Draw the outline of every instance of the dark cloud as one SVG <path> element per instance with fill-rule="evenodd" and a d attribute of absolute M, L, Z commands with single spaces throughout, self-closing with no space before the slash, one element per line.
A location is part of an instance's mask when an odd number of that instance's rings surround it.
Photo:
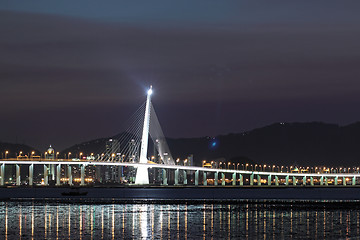
<path fill-rule="evenodd" d="M 217 23 L 203 19 L 193 20 L 196 24 L 190 25 L 183 19 L 172 20 L 167 24 L 149 24 L 142 20 L 150 17 L 149 13 L 137 24 L 135 16 L 127 16 L 134 21 L 128 24 L 120 21 L 108 22 L 87 16 L 82 18 L 66 17 L 58 15 L 27 13 L 6 11 L 0 12 L 0 100 L 2 104 L 2 117 L 0 121 L 2 128 L 1 140 L 13 140 L 15 135 L 31 144 L 42 147 L 49 142 L 62 147 L 87 139 L 115 134 L 121 130 L 120 125 L 145 99 L 145 88 L 153 83 L 155 94 L 153 100 L 166 134 L 172 137 L 210 135 L 241 131 L 278 121 L 309 121 L 316 120 L 341 123 L 347 123 L 359 120 L 357 108 L 359 102 L 360 50 L 357 45 L 360 39 L 359 17 L 349 8 L 349 15 L 339 20 L 335 19 L 346 14 L 344 7 L 320 14 L 315 20 L 312 11 L 301 7 L 295 11 L 293 5 L 287 6 L 295 15 L 286 14 L 286 6 L 276 9 L 272 6 L 273 13 L 278 12 L 281 16 L 263 16 L 255 22 L 255 17 L 238 17 L 233 10 L 227 19 L 222 12 L 215 16 L 220 19 Z M 265 5 L 255 10 L 256 4 L 249 7 L 257 13 L 266 11 Z M 302 18 L 298 12 L 302 10 L 309 15 Z M 167 18 L 166 14 L 160 14 L 159 18 Z M 335 13 L 331 19 L 331 11 Z"/>

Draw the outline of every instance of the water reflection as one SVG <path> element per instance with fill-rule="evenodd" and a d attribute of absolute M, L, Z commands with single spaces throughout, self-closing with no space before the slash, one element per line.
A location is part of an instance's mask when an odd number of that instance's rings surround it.
<path fill-rule="evenodd" d="M 46 203 L 47 204 L 6 202 L 0 204 L 0 235 L 5 239 L 136 239 L 192 239 L 196 238 L 209 239 L 251 239 L 255 238 L 272 239 L 280 238 L 292 239 L 301 237 L 310 239 L 341 238 L 355 238 L 359 235 L 360 215 L 360 209 L 355 209 L 307 208 L 305 203 L 301 206 L 294 207 L 290 206 L 259 204 L 206 204 L 196 205 L 176 204 L 172 205 L 140 204 L 116 204 L 106 205 Z"/>

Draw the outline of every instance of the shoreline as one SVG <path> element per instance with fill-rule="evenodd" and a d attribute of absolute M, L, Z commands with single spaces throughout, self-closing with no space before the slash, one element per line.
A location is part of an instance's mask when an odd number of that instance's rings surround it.
<path fill-rule="evenodd" d="M 148 186 L 129 185 L 125 186 L 67 187 L 4 187 L 0 188 L 0 201 L 33 201 L 84 202 L 111 202 L 134 203 L 160 203 L 164 202 L 171 203 L 183 203 L 187 202 L 198 203 L 204 203 L 208 202 L 219 203 L 234 203 L 285 202 L 289 201 L 296 202 L 316 201 L 323 202 L 349 202 L 356 203 L 360 206 L 360 186 L 350 186 L 346 187 L 342 186 L 282 186 L 278 187 L 272 186 L 173 186 Z"/>

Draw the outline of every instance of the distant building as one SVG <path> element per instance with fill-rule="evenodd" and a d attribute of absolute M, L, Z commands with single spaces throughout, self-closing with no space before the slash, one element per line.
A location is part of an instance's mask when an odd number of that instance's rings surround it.
<path fill-rule="evenodd" d="M 118 140 L 116 139 L 108 139 L 106 142 L 106 156 L 108 160 L 113 159 L 119 154 L 120 154 L 120 144 Z"/>
<path fill-rule="evenodd" d="M 51 144 L 48 149 L 45 153 L 45 158 L 48 159 L 55 159 L 55 151 L 52 147 Z"/>

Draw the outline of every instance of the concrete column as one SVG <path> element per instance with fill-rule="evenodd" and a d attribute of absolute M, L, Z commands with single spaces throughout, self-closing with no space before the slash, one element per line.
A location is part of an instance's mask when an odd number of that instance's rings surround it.
<path fill-rule="evenodd" d="M 48 169 L 47 165 L 44 165 L 44 185 L 47 186 L 48 186 Z"/>
<path fill-rule="evenodd" d="M 334 185 L 338 185 L 338 177 L 336 176 L 334 180 Z"/>
<path fill-rule="evenodd" d="M 163 169 L 162 172 L 163 181 L 163 185 L 168 185 L 167 177 L 167 173 L 166 169 Z"/>
<path fill-rule="evenodd" d="M 236 178 L 236 174 L 235 171 L 232 175 L 232 185 L 234 185 L 235 187 L 237 179 Z"/>
<path fill-rule="evenodd" d="M 17 163 L 16 165 L 16 185 L 19 186 L 21 182 L 20 167 Z"/>
<path fill-rule="evenodd" d="M 203 185 L 206 186 L 207 186 L 207 176 L 205 170 L 203 173 Z"/>
<path fill-rule="evenodd" d="M 1 178 L 0 179 L 0 185 L 3 186 L 4 186 L 5 182 L 5 164 L 3 164 L 5 163 L 1 164 L 0 171 Z"/>
<path fill-rule="evenodd" d="M 122 181 L 122 176 L 123 178 L 122 171 L 123 166 L 118 166 L 118 171 L 117 169 L 118 174 L 117 183 L 119 183 L 119 185 Z M 156 173 L 156 172 L 154 169 L 153 173 L 154 171 L 154 177 Z"/>
<path fill-rule="evenodd" d="M 241 173 L 239 176 L 240 184 L 240 186 L 243 186 L 243 176 Z"/>
<path fill-rule="evenodd" d="M 29 186 L 33 186 L 33 176 L 34 168 L 34 164 L 31 164 L 29 167 Z"/>
<path fill-rule="evenodd" d="M 352 179 L 352 185 L 354 185 L 355 187 L 356 183 L 356 178 L 355 175 Z"/>
<path fill-rule="evenodd" d="M 347 178 L 343 177 L 343 185 L 346 186 L 346 179 Z"/>
<path fill-rule="evenodd" d="M 261 186 L 261 176 L 259 175 L 257 175 L 257 185 L 260 186 Z"/>
<path fill-rule="evenodd" d="M 218 172 L 215 172 L 214 175 L 214 185 L 217 186 L 218 184 Z"/>
<path fill-rule="evenodd" d="M 183 184 L 186 185 L 187 185 L 187 174 L 186 170 L 183 170 L 184 181 Z"/>
<path fill-rule="evenodd" d="M 293 177 L 293 186 L 297 185 L 296 184 L 296 179 L 294 175 Z"/>
<path fill-rule="evenodd" d="M 199 170 L 196 170 L 195 173 L 195 186 L 198 186 L 199 182 Z"/>
<path fill-rule="evenodd" d="M 314 181 L 313 177 L 310 177 L 310 182 L 311 186 L 314 186 Z"/>
<path fill-rule="evenodd" d="M 55 165 L 53 164 L 51 164 L 51 180 L 54 181 L 55 179 Z"/>
<path fill-rule="evenodd" d="M 83 164 L 81 164 L 81 186 L 84 186 L 85 184 L 85 165 Z"/>
<path fill-rule="evenodd" d="M 251 174 L 250 177 L 250 185 L 252 186 L 254 183 L 254 174 Z"/>
<path fill-rule="evenodd" d="M 68 165 L 68 176 L 69 180 L 68 184 L 71 185 L 73 185 L 72 172 L 72 166 L 70 165 Z"/>
<path fill-rule="evenodd" d="M 225 186 L 226 182 L 225 181 L 225 175 L 226 174 L 222 173 L 222 186 Z"/>
<path fill-rule="evenodd" d="M 306 176 L 304 176 L 303 179 L 303 184 L 305 187 L 306 183 L 306 179 L 307 181 Z"/>
<path fill-rule="evenodd" d="M 270 186 L 271 185 L 272 177 L 270 174 L 268 177 L 268 185 Z"/>
<path fill-rule="evenodd" d="M 278 186 L 279 186 L 279 180 L 278 176 L 275 176 L 275 185 Z"/>
<path fill-rule="evenodd" d="M 287 175 L 285 179 L 285 185 L 288 186 L 289 184 L 289 175 Z"/>
<path fill-rule="evenodd" d="M 180 184 L 179 183 L 179 169 L 176 169 L 175 171 L 175 175 L 174 177 L 175 179 L 174 178 L 175 184 L 176 185 Z"/>
<path fill-rule="evenodd" d="M 327 187 L 328 184 L 328 180 L 326 176 L 325 178 L 325 184 Z"/>
<path fill-rule="evenodd" d="M 61 173 L 61 164 L 58 164 L 56 170 L 57 168 L 56 179 L 56 185 L 59 186 L 60 186 L 61 182 L 60 183 Z"/>
<path fill-rule="evenodd" d="M 323 179 L 324 179 L 323 176 L 320 178 L 320 185 L 323 185 L 324 184 Z"/>
<path fill-rule="evenodd" d="M 96 167 L 95 165 L 96 180 L 100 182 L 100 183 L 104 182 L 102 180 L 102 176 L 101 171 L 101 169 L 102 171 L 101 166 L 97 165 Z"/>

